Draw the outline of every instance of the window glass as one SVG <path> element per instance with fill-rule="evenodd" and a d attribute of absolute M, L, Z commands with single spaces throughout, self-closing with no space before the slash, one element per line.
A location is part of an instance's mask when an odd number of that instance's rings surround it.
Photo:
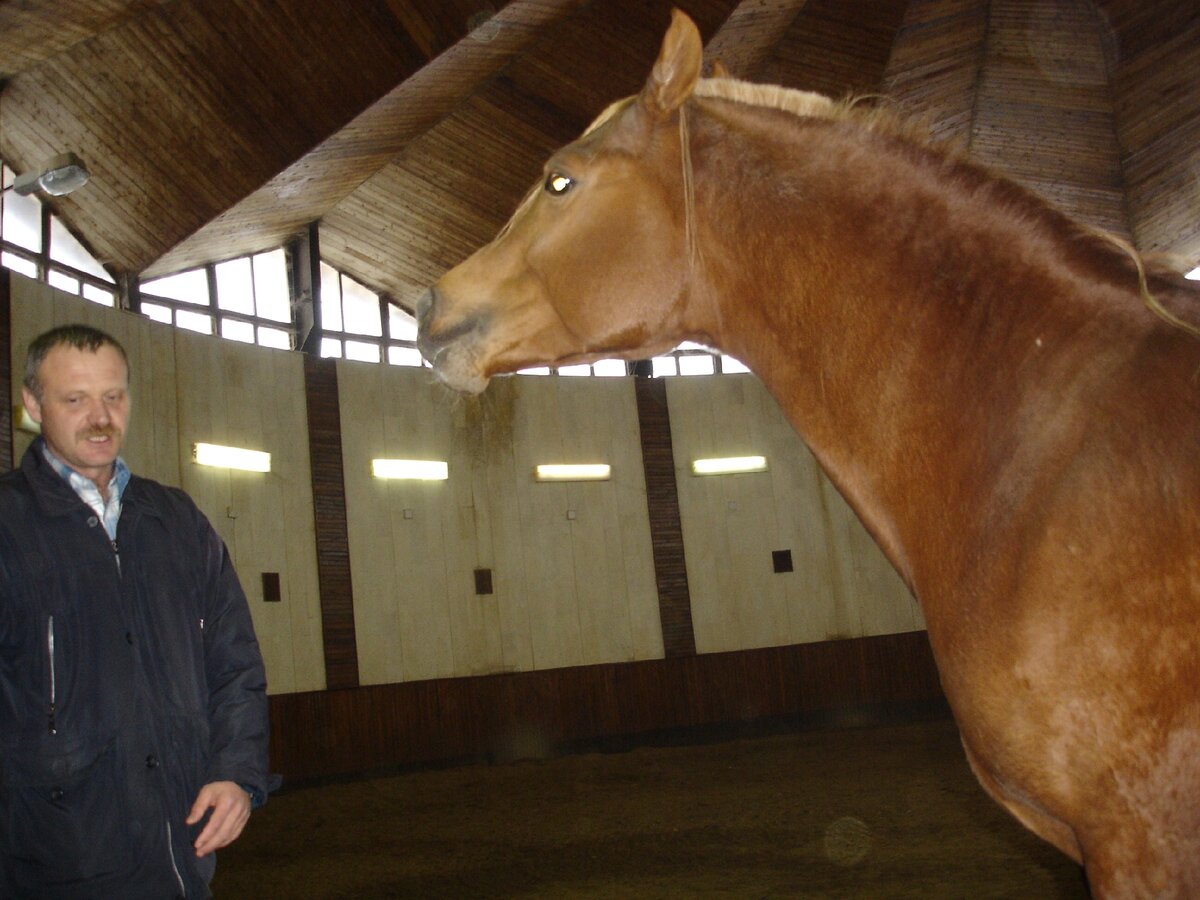
<path fill-rule="evenodd" d="M 142 283 L 141 289 L 143 293 L 187 303 L 206 306 L 210 303 L 207 276 L 204 268 L 199 268 L 156 279 L 149 280 Z"/>
<path fill-rule="evenodd" d="M 213 334 L 212 316 L 205 314 L 181 309 L 176 312 L 176 323 L 178 327 L 206 334 Z"/>
<path fill-rule="evenodd" d="M 32 251 L 41 251 L 41 203 L 33 196 L 21 196 L 10 191 L 3 194 L 2 213 L 0 220 L 0 233 L 6 241 Z"/>
<path fill-rule="evenodd" d="M 526 375 L 538 375 L 536 376 L 550 375 L 551 371 L 549 367 L 533 367 L 519 370 L 517 374 Z"/>
<path fill-rule="evenodd" d="M 52 260 L 62 263 L 85 273 L 104 280 L 110 283 L 114 282 L 112 277 L 95 259 L 56 216 L 51 216 L 50 256 Z"/>
<path fill-rule="evenodd" d="M 714 358 L 707 354 L 689 354 L 678 357 L 679 371 L 681 375 L 701 375 L 714 373 Z"/>
<path fill-rule="evenodd" d="M 344 274 L 341 279 L 342 287 L 342 304 L 345 332 L 374 336 L 382 336 L 379 300 L 377 295 Z"/>
<path fill-rule="evenodd" d="M 248 256 L 216 264 L 215 269 L 217 288 L 217 304 L 220 309 L 250 316 L 255 314 L 254 286 L 251 268 L 251 262 Z M 223 336 L 226 331 L 222 328 Z"/>
<path fill-rule="evenodd" d="M 346 358 L 361 361 L 378 363 L 380 360 L 380 349 L 378 345 L 350 340 L 345 341 L 345 350 Z"/>
<path fill-rule="evenodd" d="M 654 357 L 652 360 L 652 369 L 654 377 L 672 376 L 678 374 L 675 357 L 667 357 Z"/>
<path fill-rule="evenodd" d="M 291 308 L 285 251 L 281 248 L 277 250 L 256 254 L 253 263 L 255 298 L 258 317 L 286 323 L 291 323 Z"/>
<path fill-rule="evenodd" d="M 729 356 L 722 356 L 722 371 L 725 373 L 743 373 L 751 371 L 745 365 L 733 357 Z"/>
<path fill-rule="evenodd" d="M 419 351 L 414 348 L 392 346 L 388 348 L 388 362 L 393 365 L 417 367 L 422 365 L 422 359 Z"/>
<path fill-rule="evenodd" d="M 254 326 L 250 323 L 229 319 L 222 319 L 220 325 L 220 332 L 222 337 L 247 343 L 255 343 Z"/>
<path fill-rule="evenodd" d="M 342 354 L 342 350 L 341 341 L 330 338 L 322 338 L 321 343 L 321 351 L 320 355 L 323 357 L 330 357 L 341 358 Z"/>
<path fill-rule="evenodd" d="M 56 270 L 52 269 L 47 273 L 47 282 L 54 287 L 68 292 L 74 294 L 79 294 L 80 288 L 80 283 L 78 279 Z"/>
<path fill-rule="evenodd" d="M 391 338 L 396 340 L 417 341 L 417 324 L 414 317 L 392 303 L 388 303 L 389 333 Z"/>
<path fill-rule="evenodd" d="M 38 267 L 34 262 L 9 252 L 0 253 L 0 266 L 7 268 L 32 278 L 38 278 Z"/>
<path fill-rule="evenodd" d="M 166 324 L 172 324 L 172 311 L 169 307 L 143 301 L 140 306 L 141 312 L 152 320 Z"/>
<path fill-rule="evenodd" d="M 111 307 L 116 305 L 116 293 L 85 283 L 82 285 L 82 294 L 85 299 L 95 303 Z"/>
<path fill-rule="evenodd" d="M 325 263 L 320 263 L 321 279 L 321 324 L 324 329 L 334 331 L 343 331 L 343 321 L 341 309 L 341 294 L 340 277 L 337 271 Z M 340 356 L 340 344 L 339 351 L 336 355 Z"/>
<path fill-rule="evenodd" d="M 559 375 L 568 376 L 591 376 L 591 366 L 585 365 L 558 366 L 557 371 Z"/>
<path fill-rule="evenodd" d="M 279 329 L 264 327 L 258 327 L 258 341 L 259 345 L 279 349 L 288 350 L 292 349 L 292 339 L 290 333 Z"/>
<path fill-rule="evenodd" d="M 595 375 L 605 377 L 614 377 L 625 376 L 627 373 L 627 368 L 624 360 L 616 359 L 607 359 L 598 361 L 592 365 Z"/>

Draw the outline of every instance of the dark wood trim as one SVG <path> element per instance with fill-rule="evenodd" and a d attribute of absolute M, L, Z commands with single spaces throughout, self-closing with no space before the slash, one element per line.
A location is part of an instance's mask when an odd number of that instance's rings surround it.
<path fill-rule="evenodd" d="M 329 689 L 353 688 L 359 684 L 342 453 L 340 405 L 335 361 L 304 354 L 304 365 L 320 603 L 325 664 L 326 684 Z"/>
<path fill-rule="evenodd" d="M 665 654 L 669 658 L 696 654 L 675 471 L 665 379 L 634 378 L 654 563 Z"/>
<path fill-rule="evenodd" d="M 0 392 L 5 400 L 0 411 L 0 472 L 7 472 L 14 468 L 15 462 L 13 408 L 13 373 L 12 358 L 13 354 L 12 337 L 11 297 L 10 290 L 11 282 L 9 270 L 0 268 Z"/>
<path fill-rule="evenodd" d="M 271 768 L 290 783 L 459 761 L 547 755 L 622 739 L 636 743 L 669 733 L 687 733 L 756 723 L 867 722 L 897 715 L 897 711 L 946 707 L 925 631 L 901 634 L 647 661 L 370 686 L 341 690 L 271 696 Z"/>

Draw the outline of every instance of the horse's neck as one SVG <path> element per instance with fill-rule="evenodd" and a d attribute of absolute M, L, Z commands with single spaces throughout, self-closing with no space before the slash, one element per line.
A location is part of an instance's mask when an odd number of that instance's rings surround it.
<path fill-rule="evenodd" d="M 904 577 L 917 586 L 966 567 L 982 512 L 995 507 L 998 491 L 1031 490 L 1038 454 L 1071 441 L 1082 420 L 1065 413 L 1032 437 L 1023 431 L 1026 419 L 1069 393 L 1086 366 L 1104 366 L 1101 334 L 1081 340 L 1093 310 L 1072 307 L 1080 290 L 1078 277 L 1054 262 L 1049 240 L 1009 211 L 997 210 L 952 183 L 930 184 L 931 168 L 898 155 L 871 160 L 863 149 L 844 144 L 825 147 L 797 147 L 793 169 L 764 179 L 756 197 L 707 190 L 702 218 L 719 224 L 705 237 L 709 284 L 720 305 L 717 343 L 752 366 Z M 728 182 L 733 171 L 715 172 Z"/>

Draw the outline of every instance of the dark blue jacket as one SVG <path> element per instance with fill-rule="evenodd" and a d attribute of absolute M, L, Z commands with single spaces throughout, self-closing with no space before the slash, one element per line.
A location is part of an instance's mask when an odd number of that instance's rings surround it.
<path fill-rule="evenodd" d="M 20 468 L 0 479 L 0 897 L 134 898 L 207 897 L 215 858 L 196 859 L 192 844 L 201 828 L 184 822 L 200 788 L 210 781 L 231 780 L 266 798 L 267 712 L 264 671 L 247 604 L 223 542 L 186 493 L 134 475 L 125 489 L 115 547 L 95 514 L 42 457 L 40 439 L 25 455 Z"/>

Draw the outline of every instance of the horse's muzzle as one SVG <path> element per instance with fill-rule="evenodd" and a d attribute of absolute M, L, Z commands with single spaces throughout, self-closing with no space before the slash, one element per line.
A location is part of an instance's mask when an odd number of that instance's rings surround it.
<path fill-rule="evenodd" d="M 479 374 L 472 363 L 474 355 L 470 338 L 479 336 L 484 318 L 472 316 L 445 324 L 443 315 L 445 303 L 437 288 L 430 288 L 417 302 L 415 311 L 418 326 L 417 347 L 422 356 L 442 380 L 455 389 L 471 393 L 479 393 L 486 385 L 487 379 Z"/>

